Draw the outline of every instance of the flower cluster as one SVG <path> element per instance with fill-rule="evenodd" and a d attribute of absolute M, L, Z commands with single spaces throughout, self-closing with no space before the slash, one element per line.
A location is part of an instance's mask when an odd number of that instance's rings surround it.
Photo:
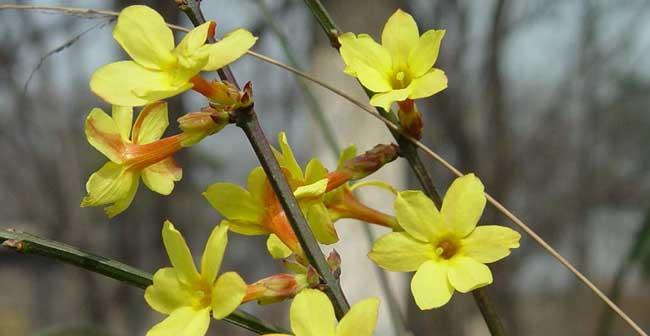
<path fill-rule="evenodd" d="M 108 64 L 97 70 L 90 81 L 91 91 L 113 106 L 110 115 L 99 108 L 92 109 L 85 121 L 85 132 L 89 143 L 109 160 L 88 179 L 81 207 L 104 205 L 109 218 L 126 210 L 133 201 L 141 179 L 150 190 L 168 196 L 182 176 L 182 170 L 172 158 L 174 154 L 216 133 L 234 121 L 236 111 L 253 106 L 251 83 L 240 91 L 233 83 L 204 79 L 200 72 L 216 70 L 236 60 L 250 49 L 257 39 L 245 29 L 235 30 L 216 43 L 208 43 L 214 38 L 216 23 L 209 21 L 193 29 L 176 46 L 172 32 L 159 14 L 149 7 L 136 5 L 125 8 L 120 14 L 112 35 L 132 59 Z M 158 269 L 145 293 L 145 300 L 153 309 L 168 316 L 149 330 L 147 336 L 202 336 L 207 332 L 211 318 L 224 319 L 247 301 L 268 304 L 293 298 L 290 311 L 291 329 L 295 336 L 372 336 L 377 320 L 379 299 L 371 298 L 355 303 L 337 325 L 332 304 L 322 290 L 326 285 L 308 258 L 263 168 L 255 167 L 249 173 L 246 188 L 221 181 L 208 186 L 203 195 L 223 219 L 209 234 L 198 271 L 184 238 L 169 220 L 163 223 L 162 240 L 172 266 Z M 335 225 L 340 219 L 357 219 L 390 231 L 374 242 L 368 258 L 381 267 L 396 272 L 415 272 L 411 284 L 414 300 L 421 309 L 437 308 L 447 303 L 455 290 L 464 293 L 492 283 L 492 274 L 486 265 L 506 257 L 519 245 L 520 234 L 510 229 L 494 225 L 477 226 L 486 202 L 483 185 L 473 173 L 463 176 L 451 183 L 440 209 L 419 190 L 399 191 L 388 183 L 364 179 L 399 157 L 399 148 L 393 144 L 380 144 L 361 154 L 352 145 L 341 152 L 337 167 L 329 170 L 317 157 L 302 165 L 297 161 L 285 133 L 280 132 L 273 153 L 317 241 L 328 246 L 341 240 Z M 421 35 L 413 18 L 399 9 L 389 19 L 382 34 L 381 45 L 365 34 L 346 33 L 339 36 L 346 74 L 354 76 L 373 93 L 370 103 L 389 113 L 393 103 L 399 104 L 398 115 L 403 132 L 419 139 L 423 123 L 414 100 L 431 96 L 447 87 L 447 78 L 441 70 L 434 68 L 444 30 L 430 30 Z M 276 274 L 248 283 L 235 272 L 219 273 L 227 245 L 229 231 L 248 236 L 265 235 L 268 252 L 274 259 L 281 259 L 287 273 Z M 178 117 L 180 134 L 163 136 L 169 125 L 167 105 L 162 99 L 170 98 L 190 89 L 202 94 L 210 106 Z M 365 187 L 378 187 L 395 195 L 394 216 L 368 206 L 355 195 L 356 190 Z M 333 250 L 327 259 L 332 274 L 338 279 L 342 271 L 342 257 Z M 142 106 L 134 123 L 134 107 Z"/>

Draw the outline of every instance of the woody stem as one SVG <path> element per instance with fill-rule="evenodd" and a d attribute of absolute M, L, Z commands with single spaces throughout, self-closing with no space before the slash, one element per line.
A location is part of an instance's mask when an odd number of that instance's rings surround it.
<path fill-rule="evenodd" d="M 266 137 L 258 121 L 254 108 L 252 106 L 235 111 L 236 123 L 245 133 L 264 170 L 301 245 L 309 262 L 317 271 L 326 286 L 325 290 L 334 306 L 336 315 L 340 320 L 349 309 L 349 305 L 341 289 L 339 282 L 334 276 L 310 228 L 273 153 Z M 195 26 L 202 24 L 205 20 L 198 0 L 187 0 L 185 5 L 180 5 L 181 10 L 185 13 Z M 216 71 L 221 80 L 228 81 L 238 87 L 236 79 L 230 68 L 226 66 Z M 214 38 L 210 42 L 215 43 Z"/>

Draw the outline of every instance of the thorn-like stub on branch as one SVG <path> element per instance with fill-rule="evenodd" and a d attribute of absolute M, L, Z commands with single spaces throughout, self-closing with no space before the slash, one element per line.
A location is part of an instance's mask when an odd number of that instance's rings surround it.
<path fill-rule="evenodd" d="M 174 0 L 174 1 L 181 11 L 185 11 L 189 9 L 190 9 L 186 0 Z"/>
<path fill-rule="evenodd" d="M 22 241 L 13 239 L 11 239 L 4 241 L 1 245 L 4 247 L 6 247 L 14 249 L 18 252 L 20 252 L 22 251 L 24 247 L 24 243 Z"/>
<path fill-rule="evenodd" d="M 340 32 L 336 29 L 330 29 L 328 35 L 330 42 L 331 46 L 337 49 L 340 49 L 341 45 L 338 39 L 339 33 Z"/>

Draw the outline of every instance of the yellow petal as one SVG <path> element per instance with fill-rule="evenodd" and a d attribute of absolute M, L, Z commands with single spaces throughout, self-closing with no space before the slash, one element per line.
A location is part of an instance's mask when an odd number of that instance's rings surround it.
<path fill-rule="evenodd" d="M 323 203 L 319 202 L 309 206 L 306 212 L 306 218 L 311 229 L 315 237 L 320 243 L 328 245 L 336 243 L 339 239 L 334 225 L 327 209 Z"/>
<path fill-rule="evenodd" d="M 287 141 L 287 137 L 285 132 L 280 132 L 278 135 L 278 140 L 281 150 L 281 154 L 275 153 L 276 158 L 281 166 L 289 171 L 294 179 L 298 179 L 303 180 L 304 178 L 302 170 L 300 166 L 297 162 L 293 152 Z"/>
<path fill-rule="evenodd" d="M 209 44 L 202 47 L 209 56 L 208 63 L 203 68 L 204 71 L 211 71 L 219 69 L 233 62 L 246 53 L 255 43 L 257 39 L 248 31 L 244 29 L 238 29 L 229 33 L 222 39 L 218 42 L 213 44 Z"/>
<path fill-rule="evenodd" d="M 183 92 L 188 90 L 193 87 L 192 83 L 187 82 L 187 80 L 198 72 L 192 72 L 191 69 L 184 72 L 179 75 L 180 72 L 160 74 L 160 81 L 158 82 L 153 81 L 153 78 L 144 78 L 147 80 L 142 82 L 142 87 L 137 87 L 132 90 L 133 94 L 139 98 L 147 102 L 152 102 L 176 96 Z M 178 80 L 180 76 L 184 76 L 185 81 Z M 191 73 L 191 77 L 187 77 L 188 73 Z"/>
<path fill-rule="evenodd" d="M 173 225 L 170 221 L 165 221 L 162 232 L 163 242 L 171 263 L 176 271 L 179 279 L 182 283 L 187 284 L 195 283 L 199 279 L 199 275 L 197 271 L 189 249 L 182 235 Z"/>
<path fill-rule="evenodd" d="M 86 137 L 89 143 L 96 149 L 106 156 L 110 160 L 116 163 L 121 163 L 123 160 L 122 155 L 125 146 L 120 134 L 118 126 L 112 118 L 99 108 L 93 108 L 85 120 L 84 128 Z"/>
<path fill-rule="evenodd" d="M 232 313 L 241 303 L 245 295 L 247 288 L 247 286 L 243 279 L 235 272 L 227 272 L 219 277 L 212 290 L 212 305 L 213 315 L 215 319 L 222 319 Z"/>
<path fill-rule="evenodd" d="M 202 51 L 198 50 L 203 46 L 204 46 L 207 40 L 211 26 L 216 24 L 212 21 L 208 21 L 193 29 L 185 35 L 174 51 L 176 53 L 183 56 L 187 57 Z"/>
<path fill-rule="evenodd" d="M 317 290 L 311 289 L 303 289 L 294 299 L 291 305 L 290 312 L 291 327 L 294 334 L 298 336 L 331 336 L 335 335 L 335 326 L 336 320 L 333 307 L 327 296 L 323 293 Z"/>
<path fill-rule="evenodd" d="M 266 187 L 266 175 L 262 167 L 255 167 L 249 174 L 247 180 L 247 187 L 249 192 L 253 198 L 256 202 L 261 203 L 264 198 L 264 194 Z"/>
<path fill-rule="evenodd" d="M 111 206 L 104 208 L 106 215 L 110 218 L 112 218 L 126 210 L 132 202 L 136 194 L 139 184 L 139 178 L 137 174 L 133 174 L 133 178 L 131 180 L 131 184 L 129 189 L 125 196 L 115 201 Z"/>
<path fill-rule="evenodd" d="M 142 179 L 146 186 L 153 191 L 163 195 L 169 195 L 173 190 L 175 181 L 180 181 L 182 177 L 182 169 L 176 164 L 174 160 L 170 157 L 150 166 L 142 170 Z"/>
<path fill-rule="evenodd" d="M 284 259 L 289 257 L 293 253 L 290 248 L 289 248 L 274 234 L 270 234 L 266 242 L 267 248 L 271 256 L 275 259 Z"/>
<path fill-rule="evenodd" d="M 433 242 L 440 236 L 446 232 L 442 218 L 438 210 L 432 201 L 422 192 L 418 190 L 407 190 L 398 193 L 395 202 L 396 217 L 399 225 L 408 233 L 415 238 L 424 242 Z"/>
<path fill-rule="evenodd" d="M 376 298 L 369 298 L 356 303 L 355 303 L 341 320 L 336 329 L 336 336 L 372 336 L 376 325 L 379 305 L 380 301 Z"/>
<path fill-rule="evenodd" d="M 172 31 L 167 26 L 163 18 L 154 10 L 147 6 L 135 5 L 124 9 L 120 14 L 113 32 L 113 37 L 131 57 L 133 60 L 142 66 L 154 70 L 158 70 L 174 63 L 174 57 L 171 52 L 174 47 L 174 40 Z"/>
<path fill-rule="evenodd" d="M 429 97 L 447 88 L 448 81 L 446 75 L 442 70 L 434 68 L 422 76 L 412 80 L 408 87 L 411 91 L 408 98 L 413 99 L 417 99 Z"/>
<path fill-rule="evenodd" d="M 160 71 L 150 70 L 139 65 L 132 61 L 121 61 L 108 64 L 100 68 L 93 73 L 90 82 L 90 88 L 92 92 L 107 102 L 114 105 L 129 106 L 141 106 L 150 102 L 163 98 L 154 99 L 150 99 L 156 96 L 164 96 L 161 92 L 166 94 L 167 98 L 180 89 L 188 90 L 192 85 L 190 83 L 188 87 L 171 87 L 169 75 Z M 153 91 L 156 95 L 151 94 Z"/>
<path fill-rule="evenodd" d="M 392 64 L 391 57 L 387 49 L 378 44 L 372 37 L 366 34 L 362 34 L 356 35 L 352 33 L 344 33 L 338 37 L 341 47 L 339 50 L 344 61 L 347 66 L 345 72 L 350 75 L 354 76 L 358 75 L 356 66 L 361 64 L 374 69 L 383 75 L 391 72 Z"/>
<path fill-rule="evenodd" d="M 408 58 L 408 65 L 409 73 L 412 78 L 416 78 L 421 76 L 430 70 L 436 62 L 439 52 L 441 42 L 445 34 L 445 30 L 429 30 L 422 35 L 418 40 L 416 46 L 412 49 Z"/>
<path fill-rule="evenodd" d="M 308 185 L 301 186 L 295 189 L 294 196 L 298 199 L 306 199 L 321 196 L 326 192 L 328 183 L 328 178 L 324 178 Z"/>
<path fill-rule="evenodd" d="M 343 168 L 343 164 L 348 160 L 353 158 L 356 156 L 357 150 L 355 145 L 351 145 L 342 150 L 339 156 L 337 167 L 337 169 L 339 169 Z"/>
<path fill-rule="evenodd" d="M 229 183 L 215 183 L 210 186 L 203 194 L 208 201 L 221 215 L 229 220 L 245 221 L 252 222 L 259 222 L 263 214 L 262 204 L 256 202 L 248 191 L 237 185 Z"/>
<path fill-rule="evenodd" d="M 262 235 L 270 233 L 268 229 L 262 225 L 262 223 L 258 221 L 254 222 L 249 221 L 231 220 L 223 220 L 222 222 L 226 224 L 230 227 L 230 231 L 232 231 L 239 234 L 252 236 L 257 235 Z"/>
<path fill-rule="evenodd" d="M 351 33 L 345 33 L 338 38 L 341 44 L 340 53 L 346 65 L 344 72 L 359 79 L 363 86 L 374 92 L 385 92 L 392 89 L 389 79 L 392 72 L 390 55 L 387 50 L 377 43 L 368 34 L 361 34 L 357 36 Z"/>
<path fill-rule="evenodd" d="M 417 25 L 412 16 L 400 9 L 398 9 L 387 21 L 382 33 L 382 45 L 389 51 L 392 58 L 393 69 L 406 69 L 409 55 L 412 49 L 416 47 L 419 39 L 419 33 Z"/>
<path fill-rule="evenodd" d="M 129 106 L 124 106 L 112 105 L 112 111 L 111 116 L 119 130 L 123 142 L 129 142 L 133 119 L 133 108 Z"/>
<path fill-rule="evenodd" d="M 374 242 L 372 249 L 368 256 L 371 260 L 381 267 L 388 270 L 398 272 L 409 272 L 417 270 L 422 264 L 436 256 L 433 245 L 421 242 L 412 238 L 411 236 L 403 232 L 387 233 Z"/>
<path fill-rule="evenodd" d="M 86 184 L 87 196 L 82 200 L 81 207 L 95 206 L 109 204 L 121 199 L 128 197 L 133 181 L 136 176 L 131 172 L 125 170 L 122 166 L 112 162 L 108 162 L 97 171 L 91 175 Z"/>
<path fill-rule="evenodd" d="M 484 192 L 484 187 L 480 180 L 473 174 L 469 174 L 455 179 L 449 188 L 444 198 L 441 213 L 450 230 L 458 237 L 465 237 L 475 228 L 483 212 L 486 202 L 486 198 Z"/>
<path fill-rule="evenodd" d="M 374 94 L 370 100 L 370 105 L 380 107 L 387 111 L 390 111 L 391 106 L 394 102 L 406 100 L 410 95 L 411 89 L 408 87 L 404 89 L 394 90 L 382 93 L 378 93 Z"/>
<path fill-rule="evenodd" d="M 459 292 L 466 293 L 472 290 L 491 284 L 493 280 L 491 272 L 487 266 L 469 257 L 458 256 L 451 259 L 450 260 L 448 268 L 448 276 L 450 284 Z"/>
<path fill-rule="evenodd" d="M 210 284 L 214 282 L 219 271 L 228 242 L 228 238 L 227 234 L 229 229 L 227 223 L 222 222 L 219 226 L 215 226 L 210 235 L 206 244 L 201 261 L 201 276 L 204 281 Z"/>
<path fill-rule="evenodd" d="M 165 102 L 160 101 L 146 105 L 140 112 L 133 127 L 133 133 L 132 135 L 133 143 L 140 144 L 147 144 L 160 139 L 164 133 L 169 124 L 167 103 Z"/>
<path fill-rule="evenodd" d="M 324 179 L 326 180 L 328 172 L 320 160 L 316 159 L 311 159 L 308 163 L 305 169 L 305 181 L 307 184 L 311 184 L 320 180 Z"/>
<path fill-rule="evenodd" d="M 421 265 L 413 277 L 411 283 L 411 290 L 416 303 L 421 310 L 426 310 L 443 306 L 450 300 L 453 294 L 454 290 L 447 279 L 447 270 L 444 266 L 433 261 L 429 261 Z"/>
<path fill-rule="evenodd" d="M 176 271 L 172 268 L 162 268 L 155 273 L 153 279 L 153 284 L 146 288 L 144 297 L 149 306 L 155 310 L 163 314 L 170 314 L 175 310 L 190 303 L 191 294 L 187 290 L 178 280 Z"/>
<path fill-rule="evenodd" d="M 203 336 L 207 332 L 210 321 L 210 309 L 206 308 L 198 310 L 190 307 L 182 307 L 175 310 L 164 320 L 153 327 L 147 332 L 146 336 Z"/>
<path fill-rule="evenodd" d="M 459 253 L 467 256 L 481 263 L 489 263 L 497 261 L 506 257 L 510 254 L 510 249 L 519 247 L 520 234 L 512 229 L 506 227 L 494 225 L 477 226 L 471 234 L 465 238 L 461 240 L 461 249 Z"/>
<path fill-rule="evenodd" d="M 373 92 L 385 92 L 389 91 L 393 88 L 389 79 L 390 74 L 380 72 L 376 69 L 366 65 L 362 63 L 354 63 L 347 68 L 352 68 L 356 74 L 356 76 L 364 87 L 368 89 Z"/>

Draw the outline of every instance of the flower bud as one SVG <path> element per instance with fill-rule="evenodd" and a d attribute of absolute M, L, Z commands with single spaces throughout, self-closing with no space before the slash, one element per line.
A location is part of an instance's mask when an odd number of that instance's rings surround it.
<path fill-rule="evenodd" d="M 422 135 L 423 123 L 422 116 L 418 109 L 413 100 L 407 98 L 407 100 L 398 102 L 399 109 L 398 112 L 400 127 L 402 131 L 414 138 L 418 140 L 422 139 Z"/>
<path fill-rule="evenodd" d="M 256 300 L 261 304 L 268 304 L 284 300 L 292 297 L 302 290 L 309 287 L 308 277 L 304 274 L 278 274 L 260 280 L 252 284 L 248 285 L 246 294 L 242 302 L 248 302 Z"/>
<path fill-rule="evenodd" d="M 398 148 L 395 144 L 383 145 L 385 144 L 380 144 L 362 154 L 345 161 L 342 168 L 331 174 L 331 180 L 342 179 L 348 174 L 347 180 L 355 180 L 363 178 L 373 173 L 378 170 L 384 165 L 395 160 L 398 156 Z M 337 173 L 342 176 L 337 177 Z"/>
<path fill-rule="evenodd" d="M 205 107 L 199 112 L 191 112 L 177 119 L 180 128 L 183 132 L 184 135 L 182 143 L 182 147 L 187 147 L 197 143 L 207 136 L 211 135 L 223 129 L 226 125 L 230 123 L 230 116 L 227 111 L 210 107 Z"/>
<path fill-rule="evenodd" d="M 341 257 L 336 250 L 332 250 L 328 256 L 327 261 L 332 272 L 335 278 L 337 279 L 340 277 L 341 273 Z"/>

